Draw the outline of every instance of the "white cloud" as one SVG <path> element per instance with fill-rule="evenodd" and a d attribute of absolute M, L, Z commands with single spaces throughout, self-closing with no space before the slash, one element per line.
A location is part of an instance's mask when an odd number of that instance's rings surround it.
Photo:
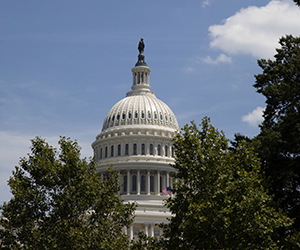
<path fill-rule="evenodd" d="M 242 121 L 245 122 L 246 122 L 253 126 L 257 126 L 259 123 L 263 121 L 263 114 L 264 108 L 260 107 L 257 107 L 256 109 L 246 115 L 242 117 Z"/>
<path fill-rule="evenodd" d="M 213 59 L 209 56 L 205 57 L 207 58 L 202 59 L 202 61 L 208 64 L 212 64 L 225 63 L 230 63 L 232 62 L 231 57 L 228 56 L 222 53 L 214 60 L 215 59 Z"/>
<path fill-rule="evenodd" d="M 194 70 L 194 68 L 189 66 L 189 67 L 184 68 L 184 71 L 188 73 L 195 71 Z"/>
<path fill-rule="evenodd" d="M 290 34 L 296 36 L 300 36 L 299 22 L 300 24 L 300 9 L 290 0 L 272 0 L 265 6 L 260 7 L 252 6 L 242 9 L 238 12 L 225 20 L 223 24 L 217 25 L 213 25 L 209 27 L 210 36 L 212 40 L 210 44 L 211 48 L 217 48 L 230 55 L 235 54 L 250 54 L 255 57 L 262 58 L 271 58 L 275 53 L 275 47 L 279 47 L 278 41 L 280 37 Z"/>
<path fill-rule="evenodd" d="M 213 0 L 204 0 L 202 3 L 202 7 L 205 8 L 205 7 L 210 5 L 212 1 Z"/>

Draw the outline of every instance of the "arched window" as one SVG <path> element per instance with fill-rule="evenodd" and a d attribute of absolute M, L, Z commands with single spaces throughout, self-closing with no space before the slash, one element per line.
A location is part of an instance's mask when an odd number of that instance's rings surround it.
<path fill-rule="evenodd" d="M 141 154 L 144 155 L 145 155 L 145 144 L 142 144 L 141 147 Z"/>
<path fill-rule="evenodd" d="M 145 175 L 142 175 L 141 178 L 141 192 L 146 192 L 146 188 Z"/>
<path fill-rule="evenodd" d="M 121 145 L 119 143 L 118 148 L 118 156 L 122 155 L 121 154 Z"/>
<path fill-rule="evenodd" d="M 156 120 L 157 118 L 157 114 L 155 112 L 154 117 Z"/>
<path fill-rule="evenodd" d="M 144 112 L 142 112 L 141 117 L 141 118 L 145 118 L 145 116 Z"/>
<path fill-rule="evenodd" d="M 129 145 L 127 143 L 125 146 L 125 155 L 129 155 Z"/>
<path fill-rule="evenodd" d="M 151 175 L 150 178 L 150 192 L 154 192 L 154 176 Z"/>
<path fill-rule="evenodd" d="M 124 120 L 126 117 L 125 113 L 122 114 L 122 119 Z"/>
<path fill-rule="evenodd" d="M 148 113 L 148 117 L 150 120 L 151 116 L 151 113 L 149 111 Z"/>
<path fill-rule="evenodd" d="M 133 155 L 137 155 L 137 144 L 133 144 Z"/>
<path fill-rule="evenodd" d="M 136 192 L 137 190 L 137 179 L 136 175 L 133 175 L 132 178 L 132 192 Z"/>
<path fill-rule="evenodd" d="M 167 158 L 168 154 L 168 146 L 165 146 L 165 155 Z"/>
<path fill-rule="evenodd" d="M 150 144 L 150 155 L 153 155 L 153 144 Z"/>
<path fill-rule="evenodd" d="M 161 153 L 161 146 L 159 144 L 157 147 L 157 153 L 160 157 Z"/>
<path fill-rule="evenodd" d="M 172 149 L 172 157 L 174 157 L 174 147 L 172 147 L 171 151 Z"/>
<path fill-rule="evenodd" d="M 131 119 L 131 112 L 128 113 L 128 118 Z"/>
<path fill-rule="evenodd" d="M 120 114 L 117 115 L 117 120 L 121 119 L 120 118 Z"/>
<path fill-rule="evenodd" d="M 100 159 L 102 159 L 102 147 L 100 150 Z"/>
<path fill-rule="evenodd" d="M 139 113 L 135 112 L 135 118 L 138 118 L 138 114 Z"/>
<path fill-rule="evenodd" d="M 108 148 L 106 146 L 105 148 L 105 158 L 107 158 L 108 152 Z"/>
<path fill-rule="evenodd" d="M 123 178 L 123 191 L 126 192 L 127 192 L 127 176 L 126 174 Z"/>
<path fill-rule="evenodd" d="M 115 156 L 114 155 L 114 146 L 112 144 L 111 149 L 111 157 Z"/>

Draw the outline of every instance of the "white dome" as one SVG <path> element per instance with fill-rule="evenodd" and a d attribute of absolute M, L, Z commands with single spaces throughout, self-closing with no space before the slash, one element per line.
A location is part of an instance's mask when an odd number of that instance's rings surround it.
<path fill-rule="evenodd" d="M 178 130 L 178 124 L 175 116 L 171 109 L 163 102 L 161 100 L 157 99 L 154 93 L 150 91 L 141 93 L 132 93 L 132 91 L 127 93 L 127 97 L 121 100 L 113 106 L 107 115 L 104 121 L 103 125 L 102 132 L 109 128 L 121 126 L 126 125 L 151 125 L 168 127 L 175 130 Z"/>

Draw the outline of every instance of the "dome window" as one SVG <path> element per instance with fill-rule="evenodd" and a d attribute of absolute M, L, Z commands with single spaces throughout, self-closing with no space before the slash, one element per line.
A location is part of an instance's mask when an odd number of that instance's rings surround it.
<path fill-rule="evenodd" d="M 150 177 L 150 192 L 154 192 L 154 177 L 152 174 Z"/>
<path fill-rule="evenodd" d="M 109 148 L 105 147 L 105 158 L 107 158 L 107 157 L 108 153 L 107 155 L 108 151 L 108 149 Z"/>
<path fill-rule="evenodd" d="M 100 159 L 102 159 L 102 147 L 100 150 Z"/>
<path fill-rule="evenodd" d="M 174 157 L 174 147 L 172 147 L 172 157 Z"/>
<path fill-rule="evenodd" d="M 109 116 L 108 122 L 110 122 L 110 118 Z"/>
<path fill-rule="evenodd" d="M 165 155 L 167 158 L 168 154 L 168 146 L 165 146 Z"/>
<path fill-rule="evenodd" d="M 127 143 L 125 146 L 125 155 L 129 155 L 129 145 Z"/>
<path fill-rule="evenodd" d="M 132 178 L 132 192 L 136 192 L 137 190 L 137 179 L 136 175 L 133 175 Z"/>
<path fill-rule="evenodd" d="M 144 118 L 145 118 L 145 116 L 144 112 L 142 112 L 141 117 Z"/>
<path fill-rule="evenodd" d="M 120 115 L 118 113 L 117 118 L 118 121 L 120 119 Z"/>
<path fill-rule="evenodd" d="M 126 116 L 124 112 L 122 115 L 122 119 L 124 120 Z"/>
<path fill-rule="evenodd" d="M 153 155 L 153 144 L 150 144 L 150 155 Z"/>
<path fill-rule="evenodd" d="M 170 116 L 169 119 L 171 123 L 172 121 L 172 120 Z"/>
<path fill-rule="evenodd" d="M 160 115 L 160 119 L 163 120 L 163 117 L 161 113 Z"/>
<path fill-rule="evenodd" d="M 159 144 L 157 147 L 157 153 L 160 157 L 161 153 L 161 146 Z"/>
<path fill-rule="evenodd" d="M 150 120 L 151 116 L 151 113 L 149 111 L 148 113 L 148 117 Z"/>
<path fill-rule="evenodd" d="M 167 115 L 166 117 L 165 115 L 165 120 L 168 121 Z"/>
<path fill-rule="evenodd" d="M 111 149 L 111 157 L 115 156 L 114 155 L 114 146 L 112 144 Z"/>
<path fill-rule="evenodd" d="M 157 118 L 157 114 L 155 112 L 154 117 L 156 120 Z"/>
<path fill-rule="evenodd" d="M 137 155 L 137 144 L 133 144 L 133 155 Z"/>
<path fill-rule="evenodd" d="M 141 154 L 144 155 L 145 155 L 145 144 L 142 144 L 141 147 Z"/>
<path fill-rule="evenodd" d="M 135 112 L 135 118 L 138 118 L 138 114 L 139 113 Z"/>
<path fill-rule="evenodd" d="M 146 180 L 145 175 L 142 175 L 141 178 L 141 192 L 146 192 L 146 183 L 145 178 Z"/>
<path fill-rule="evenodd" d="M 121 154 L 121 145 L 119 143 L 118 148 L 118 156 L 122 155 Z"/>
<path fill-rule="evenodd" d="M 113 122 L 115 118 L 115 114 L 112 118 L 112 120 Z"/>
<path fill-rule="evenodd" d="M 129 112 L 128 117 L 130 120 L 131 118 L 131 112 Z"/>

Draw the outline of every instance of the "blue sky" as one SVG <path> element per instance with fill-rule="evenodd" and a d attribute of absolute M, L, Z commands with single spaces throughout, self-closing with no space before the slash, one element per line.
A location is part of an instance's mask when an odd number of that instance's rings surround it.
<path fill-rule="evenodd" d="M 209 116 L 213 125 L 224 132 L 229 139 L 233 138 L 234 133 L 241 133 L 253 138 L 259 131 L 258 126 L 264 106 L 264 97 L 256 93 L 253 87 L 255 74 L 261 73 L 261 69 L 257 66 L 257 59 L 273 57 L 280 37 L 289 34 L 300 37 L 300 11 L 291 0 L 243 0 L 135 1 L 101 1 L 97 0 L 81 1 L 30 0 L 26 1 L 0 1 L 0 180 L 0 203 L 10 198 L 7 180 L 20 158 L 29 153 L 30 139 L 40 135 L 53 145 L 57 145 L 59 134 L 79 140 L 83 156 L 92 156 L 91 144 L 101 129 L 103 120 L 111 107 L 129 91 L 132 83 L 131 69 L 136 62 L 138 53 L 137 46 L 140 38 L 144 37 L 146 62 L 151 69 L 150 84 L 157 97 L 169 105 L 177 117 L 180 127 L 193 119 L 200 124 L 202 116 Z"/>

